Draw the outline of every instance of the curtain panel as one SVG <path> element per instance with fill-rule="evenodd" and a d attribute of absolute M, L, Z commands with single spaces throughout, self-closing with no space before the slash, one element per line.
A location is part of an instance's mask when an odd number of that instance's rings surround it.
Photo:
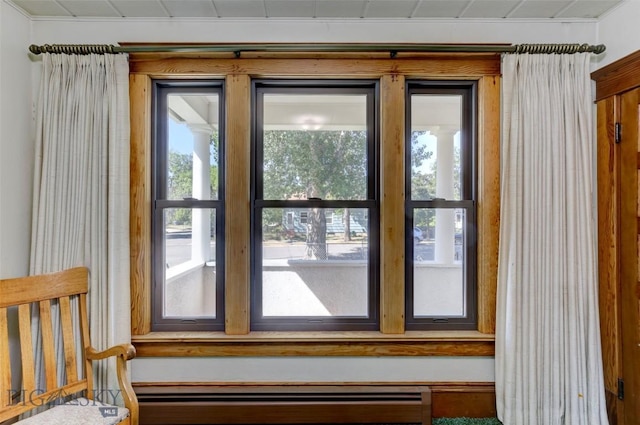
<path fill-rule="evenodd" d="M 84 55 L 43 54 L 42 72 L 36 117 L 36 148 L 30 274 L 46 273 L 77 266 L 87 266 L 90 272 L 88 303 L 92 343 L 99 349 L 130 341 L 129 236 L 129 128 L 128 55 Z M 96 367 L 95 386 L 98 391 L 118 388 L 114 364 L 101 362 Z M 65 373 L 61 363 L 58 367 L 58 375 Z M 58 358 L 64 364 L 64 357 L 59 351 Z M 61 342 L 61 334 L 58 328 L 56 338 Z M 42 356 L 41 350 L 36 350 L 36 355 Z M 37 371 L 37 376 L 42 376 L 42 370 Z"/>
<path fill-rule="evenodd" d="M 594 213 L 593 160 L 594 144 L 589 66 L 590 53 L 568 55 L 506 55 L 503 59 L 503 130 L 501 174 L 501 211 L 496 340 L 496 394 L 499 419 L 510 425 L 607 425 L 599 328 L 596 241 L 596 225 Z"/>

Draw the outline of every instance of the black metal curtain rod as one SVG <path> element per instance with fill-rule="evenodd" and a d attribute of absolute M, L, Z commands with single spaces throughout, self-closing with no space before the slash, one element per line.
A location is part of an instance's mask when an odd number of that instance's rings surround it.
<path fill-rule="evenodd" d="M 388 51 L 392 57 L 399 52 L 408 52 L 497 53 L 568 54 L 587 52 L 599 54 L 605 51 L 606 47 L 602 45 L 576 44 L 520 44 L 516 45 L 494 44 L 471 44 L 467 45 L 455 44 L 349 44 L 295 43 L 293 44 L 197 44 L 175 45 L 137 45 L 117 46 L 113 45 L 73 44 L 31 45 L 28 51 L 37 55 L 42 53 L 65 54 L 106 54 L 129 53 L 193 53 L 216 52 L 232 52 L 238 57 L 244 52 L 375 52 Z"/>

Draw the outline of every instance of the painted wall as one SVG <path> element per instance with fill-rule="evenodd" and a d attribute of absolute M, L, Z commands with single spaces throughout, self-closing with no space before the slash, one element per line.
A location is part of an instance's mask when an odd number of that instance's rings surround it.
<path fill-rule="evenodd" d="M 31 135 L 31 64 L 23 48 L 30 38 L 30 21 L 0 1 L 0 278 L 21 276 L 27 274 L 30 245 L 30 237 L 34 144 Z M 9 340 L 13 370 L 17 370 L 19 366 L 17 326 L 17 310 L 9 310 Z M 19 381 L 19 373 L 12 373 L 12 387 L 17 389 Z"/>
<path fill-rule="evenodd" d="M 275 382 L 453 382 L 494 382 L 494 358 L 486 357 L 280 357 L 240 358 L 218 357 L 212 358 L 168 359 L 162 358 L 133 359 L 132 378 L 134 382 Z"/>
<path fill-rule="evenodd" d="M 67 43 L 171 42 L 292 42 L 466 43 L 595 43 L 597 39 L 596 22 L 539 22 L 469 21 L 465 23 L 449 21 L 380 21 L 345 20 L 335 21 L 249 20 L 191 20 L 169 19 L 162 20 L 136 19 L 109 20 L 93 19 L 81 20 L 33 20 L 30 43 L 40 44 Z M 264 381 L 318 382 L 361 381 L 494 381 L 494 363 L 491 357 L 296 357 L 277 358 L 262 357 L 258 358 L 144 358 L 133 360 L 132 379 L 138 382 L 171 381 Z M 11 138 L 29 136 L 28 105 L 22 104 L 30 83 L 26 81 L 20 86 L 9 89 L 21 92 L 17 122 L 11 122 L 11 131 L 2 130 L 2 149 L 13 152 L 10 166 L 20 171 L 21 179 L 13 179 L 10 187 L 3 182 L 1 211 L 5 212 L 5 197 L 20 192 L 20 213 L 12 206 L 7 206 L 6 216 L 27 213 L 30 196 L 32 160 L 24 157 L 25 146 L 19 149 L 11 144 Z M 23 230 L 12 229 L 5 241 L 3 232 L 3 247 L 18 246 L 13 259 L 24 268 L 28 257 L 27 245 L 28 223 L 21 219 Z M 11 43 L 17 47 L 5 56 L 22 63 L 28 43 L 23 37 L 17 40 L 11 36 Z M 13 100 L 2 92 L 1 99 L 3 111 L 14 108 Z M 7 6 L 3 5 L 3 24 Z M 3 41 L 8 38 L 3 27 Z M 3 114 L 3 124 L 10 120 Z M 28 72 L 15 75 L 27 76 Z M 32 141 L 27 143 L 30 150 Z"/>
<path fill-rule="evenodd" d="M 606 45 L 607 48 L 604 54 L 598 56 L 596 63 L 596 70 L 640 49 L 640 25 L 637 24 L 640 17 L 640 0 L 627 0 L 618 7 L 607 14 L 597 25 L 598 38 L 598 42 Z"/>
<path fill-rule="evenodd" d="M 30 21 L 4 2 L 0 2 L 0 157 L 0 277 L 12 277 L 24 275 L 28 272 L 28 263 L 30 247 L 30 238 L 33 168 L 34 146 L 32 123 L 32 82 L 31 78 L 32 68 L 26 49 L 30 40 Z"/>
<path fill-rule="evenodd" d="M 41 20 L 34 21 L 32 42 L 36 44 L 69 43 L 166 42 L 346 42 L 393 43 L 561 43 L 594 43 L 596 39 L 595 22 L 531 21 L 506 22 L 502 20 L 457 22 L 449 20 L 426 21 L 422 20 L 335 20 L 331 21 L 270 19 L 254 20 L 206 20 L 173 18 L 169 19 L 122 19 L 116 20 L 94 19 L 79 20 L 75 19 Z"/>

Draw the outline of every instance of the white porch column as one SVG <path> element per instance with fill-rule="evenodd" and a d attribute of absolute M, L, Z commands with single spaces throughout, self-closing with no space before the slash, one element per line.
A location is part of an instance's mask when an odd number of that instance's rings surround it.
<path fill-rule="evenodd" d="M 458 129 L 444 129 L 440 128 L 435 134 L 437 138 L 437 156 L 436 179 L 436 197 L 448 200 L 452 200 L 454 195 L 454 142 L 453 138 Z M 436 209 L 436 215 L 435 238 L 435 253 L 434 258 L 436 263 L 449 264 L 454 262 L 455 249 L 454 245 L 455 241 L 455 209 Z"/>
<path fill-rule="evenodd" d="M 212 131 L 211 126 L 207 125 L 189 125 L 194 137 L 193 166 L 193 197 L 199 200 L 210 200 L 210 139 Z M 210 255 L 210 211 L 207 209 L 193 208 L 192 213 L 192 255 L 191 257 L 193 261 L 204 262 L 211 260 Z"/>

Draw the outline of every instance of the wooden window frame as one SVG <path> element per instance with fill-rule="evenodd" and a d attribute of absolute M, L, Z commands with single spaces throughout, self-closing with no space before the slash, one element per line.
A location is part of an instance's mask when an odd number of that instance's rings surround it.
<path fill-rule="evenodd" d="M 403 53 L 390 58 L 388 53 L 243 53 L 241 57 L 223 53 L 193 56 L 176 54 L 130 54 L 131 153 L 131 202 L 130 206 L 131 260 L 132 339 L 141 357 L 226 355 L 231 356 L 290 355 L 334 356 L 367 355 L 455 355 L 494 356 L 494 339 L 499 226 L 500 160 L 500 55 L 492 53 L 460 54 L 423 53 L 419 54 Z M 381 96 L 380 201 L 380 331 L 306 332 L 250 332 L 250 165 L 251 79 L 268 77 L 289 78 L 353 78 L 379 79 Z M 226 182 L 233 182 L 233 188 L 227 186 L 225 204 L 225 332 L 151 332 L 151 110 L 152 79 L 169 79 L 223 78 L 225 82 L 226 136 Z M 404 210 L 405 80 L 438 80 L 449 79 L 478 81 L 478 169 L 477 218 L 478 234 L 477 273 L 477 303 L 478 325 L 475 331 L 405 331 L 405 285 L 404 278 L 405 214 Z"/>

